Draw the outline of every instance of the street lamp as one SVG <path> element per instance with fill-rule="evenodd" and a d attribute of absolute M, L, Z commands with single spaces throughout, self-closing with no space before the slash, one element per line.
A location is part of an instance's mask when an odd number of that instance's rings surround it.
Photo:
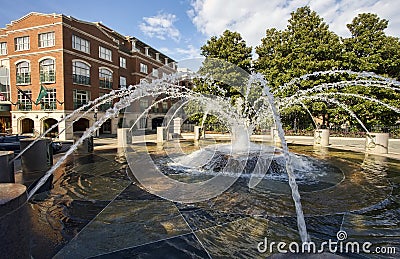
<path fill-rule="evenodd" d="M 97 118 L 98 109 L 96 106 L 94 109 L 94 115 L 93 116 L 96 122 Z M 97 136 L 98 138 L 98 130 L 97 130 L 94 132 L 96 138 Z"/>
<path fill-rule="evenodd" d="M 94 110 L 94 119 L 97 119 L 98 108 L 96 107 Z"/>

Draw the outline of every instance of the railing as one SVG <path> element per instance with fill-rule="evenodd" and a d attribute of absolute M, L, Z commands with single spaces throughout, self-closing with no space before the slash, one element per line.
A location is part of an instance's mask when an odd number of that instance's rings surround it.
<path fill-rule="evenodd" d="M 111 89 L 113 84 L 113 82 L 111 81 L 104 80 L 100 80 L 99 83 L 100 88 L 106 88 Z"/>
<path fill-rule="evenodd" d="M 0 101 L 9 101 L 10 99 L 10 92 L 0 92 Z"/>
<path fill-rule="evenodd" d="M 41 72 L 40 75 L 40 82 L 45 83 L 50 83 L 55 82 L 55 71 L 52 71 L 48 72 Z"/>
<path fill-rule="evenodd" d="M 87 102 L 74 102 L 73 105 L 74 105 L 74 109 L 77 109 L 87 104 Z M 86 108 L 83 110 L 87 110 L 90 108 Z"/>
<path fill-rule="evenodd" d="M 42 103 L 41 106 L 41 110 L 55 110 L 57 109 L 57 105 L 56 102 L 52 102 L 48 103 Z"/>
<path fill-rule="evenodd" d="M 105 111 L 112 107 L 112 104 L 110 103 L 103 103 L 105 104 L 101 104 L 99 107 L 99 111 Z"/>
<path fill-rule="evenodd" d="M 32 104 L 30 103 L 26 104 L 18 104 L 18 110 L 23 111 L 28 111 L 32 110 Z"/>
<path fill-rule="evenodd" d="M 90 77 L 81 75 L 73 74 L 73 83 L 79 84 L 90 85 Z"/>
<path fill-rule="evenodd" d="M 31 76 L 30 73 L 18 73 L 16 76 L 16 83 L 19 84 L 30 84 L 31 80 Z"/>

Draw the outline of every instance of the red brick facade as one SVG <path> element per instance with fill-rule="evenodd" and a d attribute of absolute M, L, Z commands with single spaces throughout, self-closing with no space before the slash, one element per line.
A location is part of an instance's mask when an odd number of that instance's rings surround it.
<path fill-rule="evenodd" d="M 53 108 L 45 112 L 50 113 L 65 113 L 74 109 L 74 90 L 82 90 L 90 92 L 91 100 L 120 87 L 120 76 L 126 77 L 126 85 L 136 84 L 154 70 L 164 66 L 170 71 L 176 70 L 175 61 L 135 38 L 122 35 L 99 23 L 86 22 L 64 15 L 31 13 L 7 25 L 5 29 L 0 29 L 0 43 L 7 43 L 7 53 L 0 56 L 1 64 L 8 64 L 9 74 L 9 81 L 11 96 L 11 110 L 14 133 L 22 133 L 22 125 L 14 125 L 19 123 L 19 117 L 29 117 L 35 112 L 43 112 L 42 105 L 32 104 L 32 108 L 22 113 L 18 101 L 18 86 L 22 91 L 31 90 L 31 97 L 34 102 L 37 98 L 42 85 L 48 89 L 55 89 L 57 102 Z M 40 62 L 46 59 L 54 60 L 55 79 L 48 82 L 41 82 Z M 90 79 L 84 83 L 77 83 L 77 75 L 73 75 L 73 61 L 79 61 L 90 67 Z M 17 77 L 17 65 L 23 62 L 29 62 L 30 81 L 22 83 Z M 112 86 L 102 87 L 99 78 L 99 68 L 112 72 Z M 54 43 L 44 47 L 39 46 L 39 34 L 54 32 Z M 25 50 L 16 50 L 17 41 L 19 37 L 29 37 L 29 47 Z M 79 41 L 89 42 L 88 53 L 73 47 L 73 37 Z M 105 48 L 107 54 L 111 51 L 111 60 L 100 58 L 100 47 Z M 147 73 L 140 72 L 141 63 L 147 65 Z M 126 68 L 120 66 L 120 56 L 126 60 Z M 18 40 L 22 45 L 26 47 L 26 40 Z M 41 132 L 40 128 L 36 127 Z"/>

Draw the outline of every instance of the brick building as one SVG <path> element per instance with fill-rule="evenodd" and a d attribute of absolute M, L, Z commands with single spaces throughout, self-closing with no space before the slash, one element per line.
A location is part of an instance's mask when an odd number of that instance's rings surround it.
<path fill-rule="evenodd" d="M 29 13 L 25 16 L 8 24 L 6 28 L 0 29 L 0 131 L 11 130 L 13 134 L 29 134 L 42 133 L 52 125 L 63 119 L 75 109 L 98 97 L 122 86 L 138 84 L 142 79 L 149 75 L 158 76 L 163 73 L 170 73 L 176 71 L 176 63 L 171 58 L 151 47 L 134 37 L 124 36 L 116 32 L 100 23 L 82 21 L 69 16 L 58 14 Z M 109 103 L 101 106 L 97 112 L 90 112 L 82 119 L 76 122 L 70 128 L 60 135 L 60 139 L 72 139 L 73 131 L 81 131 L 92 125 L 97 117 L 113 104 Z M 158 109 L 153 109 L 152 117 L 144 122 L 143 128 L 154 128 L 161 120 L 165 111 L 170 107 L 170 103 L 161 103 Z M 119 118 L 113 118 L 104 123 L 99 133 L 111 133 L 115 135 Z M 55 129 L 54 134 L 71 125 L 72 121 L 64 121 Z M 41 88 L 44 94 L 40 96 Z"/>

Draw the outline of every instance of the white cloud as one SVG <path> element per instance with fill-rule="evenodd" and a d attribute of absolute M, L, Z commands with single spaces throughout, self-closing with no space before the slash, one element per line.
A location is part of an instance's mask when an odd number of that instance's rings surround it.
<path fill-rule="evenodd" d="M 185 48 L 174 48 L 172 49 L 164 47 L 160 48 L 160 51 L 170 56 L 173 56 L 178 61 L 189 59 L 198 58 L 202 57 L 200 54 L 199 48 L 197 48 L 192 45 L 189 45 Z"/>
<path fill-rule="evenodd" d="M 158 15 L 150 17 L 143 17 L 143 21 L 139 26 L 140 30 L 146 35 L 150 37 L 155 37 L 162 40 L 167 40 L 165 39 L 170 38 L 177 42 L 180 40 L 181 34 L 179 30 L 174 26 L 174 22 L 177 20 L 176 15 L 172 14 L 163 13 L 159 13 Z"/>
<path fill-rule="evenodd" d="M 269 28 L 285 29 L 291 12 L 295 11 L 299 7 L 308 5 L 321 16 L 334 32 L 341 36 L 347 37 L 349 34 L 346 24 L 350 23 L 359 13 L 367 12 L 376 13 L 382 18 L 389 20 L 389 26 L 386 32 L 390 35 L 396 36 L 400 36 L 400 17 L 397 13 L 400 8 L 400 1 L 386 0 L 365 0 L 361 1 L 347 0 L 267 0 L 234 0 L 226 1 L 204 0 L 194 0 L 188 14 L 197 30 L 208 36 L 221 35 L 223 31 L 227 29 L 239 32 L 246 41 L 248 45 L 255 46 L 260 44 L 260 39 L 265 36 L 265 30 Z"/>

